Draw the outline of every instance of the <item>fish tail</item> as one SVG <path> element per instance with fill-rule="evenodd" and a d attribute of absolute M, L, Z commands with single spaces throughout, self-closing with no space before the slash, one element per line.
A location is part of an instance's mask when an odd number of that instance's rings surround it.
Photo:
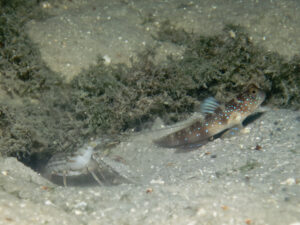
<path fill-rule="evenodd" d="M 173 134 L 170 134 L 161 138 L 154 140 L 153 142 L 157 145 L 161 147 L 170 148 L 179 146 L 183 144 L 184 143 L 182 143 L 177 139 L 176 138 L 176 133 L 171 133 Z"/>

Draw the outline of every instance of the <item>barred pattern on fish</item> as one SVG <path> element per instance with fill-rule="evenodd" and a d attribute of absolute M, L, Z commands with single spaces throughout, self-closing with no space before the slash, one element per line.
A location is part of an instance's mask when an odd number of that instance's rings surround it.
<path fill-rule="evenodd" d="M 154 141 L 158 146 L 170 148 L 192 148 L 199 147 L 208 142 L 214 136 L 226 130 L 236 126 L 241 126 L 243 121 L 257 109 L 265 99 L 265 92 L 259 89 L 256 85 L 252 84 L 248 86 L 246 91 L 240 94 L 222 106 L 212 97 L 205 99 L 200 110 L 205 116 L 204 121 L 196 121 L 189 126 Z"/>

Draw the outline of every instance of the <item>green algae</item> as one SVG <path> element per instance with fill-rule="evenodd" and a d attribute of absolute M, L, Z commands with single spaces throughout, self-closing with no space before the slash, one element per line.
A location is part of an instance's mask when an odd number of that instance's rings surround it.
<path fill-rule="evenodd" d="M 275 53 L 268 52 L 259 46 L 254 45 L 244 29 L 238 26 L 227 25 L 221 34 L 214 36 L 201 36 L 178 29 L 168 21 L 164 22 L 161 29 L 154 38 L 158 41 L 183 46 L 186 50 L 182 59 L 175 59 L 171 57 L 161 64 L 154 63 L 155 49 L 147 49 L 138 55 L 138 59 L 128 66 L 122 64 L 106 66 L 99 56 L 98 63 L 81 72 L 70 84 L 66 84 L 59 75 L 50 70 L 44 63 L 37 48 L 28 38 L 23 27 L 28 19 L 36 16 L 39 19 L 47 16 L 33 10 L 36 1 L 30 1 L 22 6 L 23 1 L 13 1 L 9 4 L 2 0 L 1 4 L 0 27 L 0 94 L 1 98 L 0 109 L 0 154 L 4 156 L 15 156 L 24 161 L 33 157 L 38 161 L 40 157 L 63 151 L 73 151 L 89 137 L 102 135 L 111 137 L 118 136 L 132 130 L 138 130 L 150 125 L 157 117 L 161 117 L 165 123 L 170 124 L 187 118 L 199 105 L 200 100 L 208 96 L 215 96 L 222 101 L 226 101 L 250 83 L 255 83 L 265 90 L 268 95 L 266 103 L 274 106 L 299 109 L 300 103 L 299 93 L 300 81 L 300 57 L 296 56 L 290 61 Z"/>
<path fill-rule="evenodd" d="M 116 133 L 133 128 L 137 128 L 160 116 L 166 123 L 174 123 L 187 117 L 199 104 L 199 100 L 209 95 L 215 96 L 222 101 L 226 101 L 251 83 L 255 83 L 268 92 L 267 103 L 280 107 L 296 108 L 300 106 L 296 91 L 299 90 L 299 60 L 296 56 L 292 61 L 288 62 L 276 53 L 270 53 L 252 43 L 248 35 L 241 27 L 229 25 L 224 28 L 224 32 L 220 35 L 209 37 L 190 34 L 181 29 L 177 30 L 166 21 L 158 33 L 156 39 L 163 42 L 167 41 L 187 47 L 182 59 L 178 60 L 169 57 L 166 63 L 159 65 L 154 63 L 155 50 L 148 50 L 139 54 L 138 61 L 132 63 L 131 67 L 121 65 L 106 67 L 101 60 L 94 66 L 80 74 L 73 82 L 73 87 L 82 91 L 80 100 L 86 107 L 89 113 L 91 126 L 96 126 L 98 132 L 106 130 Z M 290 91 L 287 87 L 293 87 Z"/>
<path fill-rule="evenodd" d="M 34 12 L 40 17 L 39 11 L 35 11 L 33 7 L 37 5 L 36 1 L 2 1 L 0 11 L 0 109 L 0 151 L 2 156 L 16 156 L 17 158 L 27 160 L 33 153 L 44 152 L 62 151 L 73 146 L 81 140 L 75 140 L 76 136 L 73 133 L 84 136 L 84 125 L 77 120 L 73 120 L 75 109 L 74 105 L 70 104 L 69 93 L 72 90 L 66 86 L 60 76 L 49 70 L 42 60 L 38 49 L 29 39 L 24 29 L 24 25 L 28 19 L 34 16 Z"/>

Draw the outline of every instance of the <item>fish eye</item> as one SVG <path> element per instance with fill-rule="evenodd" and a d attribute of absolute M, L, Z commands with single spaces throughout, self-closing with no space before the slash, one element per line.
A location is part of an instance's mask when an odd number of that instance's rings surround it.
<path fill-rule="evenodd" d="M 256 94 L 256 90 L 254 89 L 252 89 L 252 94 Z"/>

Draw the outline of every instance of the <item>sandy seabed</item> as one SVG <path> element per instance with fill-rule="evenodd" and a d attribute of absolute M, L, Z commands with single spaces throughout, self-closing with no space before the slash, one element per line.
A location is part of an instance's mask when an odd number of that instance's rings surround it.
<path fill-rule="evenodd" d="M 0 224 L 183 224 L 277 224 L 300 225 L 300 219 L 300 141 L 300 112 L 271 108 L 247 127 L 251 132 L 226 139 L 217 139 L 197 150 L 179 154 L 173 149 L 163 149 L 153 145 L 152 140 L 160 136 L 163 132 L 144 131 L 136 134 L 112 149 L 111 157 L 121 157 L 129 168 L 136 183 L 102 187 L 92 184 L 83 187 L 75 186 L 66 188 L 55 185 L 13 158 L 0 158 Z M 129 57 L 135 57 L 136 51 L 147 45 L 155 44 L 155 40 L 151 37 L 159 28 L 161 21 L 168 19 L 178 26 L 200 34 L 210 35 L 220 32 L 226 23 L 239 24 L 247 28 L 254 41 L 269 49 L 287 57 L 291 57 L 300 50 L 299 2 L 293 1 L 249 1 L 245 3 L 233 0 L 225 3 L 218 1 L 202 1 L 198 4 L 184 1 L 167 1 L 158 3 L 154 1 L 69 1 L 53 6 L 42 1 L 41 6 L 53 16 L 42 22 L 32 21 L 27 24 L 28 34 L 39 47 L 44 60 L 50 68 L 70 80 L 82 70 L 95 61 L 98 54 L 105 56 L 108 63 L 129 63 Z M 183 49 L 170 45 L 161 45 L 158 61 L 170 54 L 180 57 Z M 147 23 L 150 15 L 154 17 L 156 23 Z"/>

